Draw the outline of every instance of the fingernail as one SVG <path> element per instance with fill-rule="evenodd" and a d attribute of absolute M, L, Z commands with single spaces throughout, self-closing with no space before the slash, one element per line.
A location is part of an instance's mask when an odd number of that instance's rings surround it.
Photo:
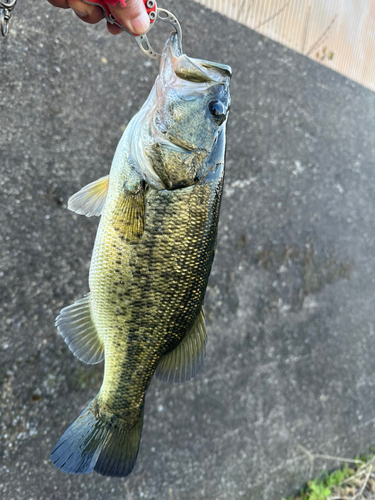
<path fill-rule="evenodd" d="M 76 15 L 81 18 L 84 18 L 88 16 L 88 13 L 82 10 L 73 9 Z"/>
<path fill-rule="evenodd" d="M 149 27 L 150 21 L 147 13 L 144 9 L 140 15 L 131 21 L 132 31 L 139 34 L 143 34 Z"/>

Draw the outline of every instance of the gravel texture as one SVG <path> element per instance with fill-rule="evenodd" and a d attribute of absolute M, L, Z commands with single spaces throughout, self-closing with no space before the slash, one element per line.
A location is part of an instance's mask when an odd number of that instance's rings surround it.
<path fill-rule="evenodd" d="M 206 299 L 209 341 L 204 371 L 189 383 L 173 386 L 154 380 L 148 393 L 143 437 L 136 468 L 127 480 L 88 476 L 68 476 L 55 469 L 48 459 L 53 446 L 66 427 L 96 393 L 101 383 L 102 366 L 85 366 L 70 353 L 53 326 L 60 309 L 88 292 L 88 268 L 98 221 L 73 214 L 66 209 L 67 198 L 85 184 L 106 174 L 124 127 L 144 102 L 157 74 L 157 64 L 143 57 L 129 36 L 109 36 L 103 23 L 93 27 L 82 23 L 72 13 L 51 7 L 46 1 L 23 0 L 14 11 L 10 36 L 0 42 L 0 265 L 0 497 L 5 500 L 125 500 L 152 499 L 183 500 L 277 500 L 294 492 L 308 479 L 309 464 L 298 443 L 314 452 L 351 457 L 375 443 L 375 250 L 375 95 L 361 86 L 189 0 L 163 2 L 162 7 L 172 10 L 181 21 L 186 54 L 229 64 L 233 67 L 232 104 L 228 135 L 227 170 L 216 257 Z M 160 47 L 169 29 L 150 35 Z M 318 472 L 325 462 L 315 462 Z"/>

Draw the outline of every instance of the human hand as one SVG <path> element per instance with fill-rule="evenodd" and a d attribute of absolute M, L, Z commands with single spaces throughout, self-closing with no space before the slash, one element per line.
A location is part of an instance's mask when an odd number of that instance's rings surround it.
<path fill-rule="evenodd" d="M 117 21 L 129 31 L 133 33 L 142 34 L 146 32 L 150 23 L 143 0 L 126 0 L 126 5 L 124 0 L 105 0 L 111 13 Z M 87 23 L 94 24 L 99 22 L 104 16 L 102 8 L 98 6 L 86 4 L 81 0 L 48 0 L 52 5 L 65 9 L 72 8 L 78 17 Z M 118 26 L 107 23 L 107 27 L 111 34 L 117 35 L 123 31 Z"/>

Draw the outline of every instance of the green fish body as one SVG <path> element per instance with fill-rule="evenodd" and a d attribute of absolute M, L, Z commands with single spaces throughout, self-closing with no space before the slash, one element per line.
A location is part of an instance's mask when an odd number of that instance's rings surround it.
<path fill-rule="evenodd" d="M 125 477 L 133 469 L 138 452 L 143 422 L 145 395 L 153 375 L 165 381 L 182 382 L 191 379 L 201 369 L 205 353 L 206 335 L 202 305 L 214 255 L 221 195 L 223 186 L 225 143 L 225 119 L 229 110 L 229 67 L 188 58 L 182 53 L 177 36 L 171 36 L 163 53 L 159 77 L 145 105 L 129 124 L 118 146 L 109 176 L 88 185 L 70 199 L 68 207 L 80 214 L 101 216 L 92 258 L 89 277 L 90 293 L 82 299 L 62 310 L 56 321 L 57 327 L 74 354 L 86 363 L 96 363 L 105 358 L 104 380 L 100 391 L 62 436 L 52 452 L 51 459 L 55 466 L 68 473 L 89 473 L 94 470 L 102 475 Z"/>

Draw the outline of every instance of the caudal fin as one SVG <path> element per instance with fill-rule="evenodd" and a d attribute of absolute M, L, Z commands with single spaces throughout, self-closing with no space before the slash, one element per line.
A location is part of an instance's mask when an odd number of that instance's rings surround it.
<path fill-rule="evenodd" d="M 113 415 L 109 419 L 107 415 L 102 419 L 95 414 L 93 401 L 91 402 L 65 432 L 54 448 L 50 457 L 55 466 L 64 472 L 72 474 L 87 474 L 95 471 L 105 476 L 120 477 L 125 477 L 133 470 L 138 452 L 143 423 L 143 409 L 138 419 L 133 425 L 127 426 L 125 422 Z"/>

